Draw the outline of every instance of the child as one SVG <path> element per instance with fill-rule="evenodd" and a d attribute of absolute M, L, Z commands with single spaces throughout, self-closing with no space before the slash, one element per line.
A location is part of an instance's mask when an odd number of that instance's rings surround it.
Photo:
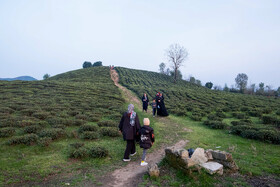
<path fill-rule="evenodd" d="M 148 118 L 144 118 L 143 122 L 144 124 L 144 126 L 140 128 L 139 135 L 140 133 L 140 147 L 143 148 L 143 152 L 141 164 L 139 165 L 144 166 L 145 166 L 149 163 L 145 162 L 146 157 L 146 153 L 149 148 L 151 148 L 154 142 L 155 141 L 153 128 L 150 127 L 150 120 Z"/>
<path fill-rule="evenodd" d="M 153 99 L 153 101 L 151 105 L 152 105 L 153 113 L 153 117 L 155 117 L 156 112 L 157 104 L 155 99 Z"/>

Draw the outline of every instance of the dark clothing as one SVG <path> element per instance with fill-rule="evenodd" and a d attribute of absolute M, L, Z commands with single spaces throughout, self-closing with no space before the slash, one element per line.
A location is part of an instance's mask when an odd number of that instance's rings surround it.
<path fill-rule="evenodd" d="M 163 94 L 162 96 L 156 96 L 157 108 L 157 115 L 160 116 L 168 116 L 168 113 L 165 107 Z"/>
<path fill-rule="evenodd" d="M 123 115 L 119 124 L 119 129 L 122 133 L 123 135 L 123 139 L 126 140 L 135 140 L 138 132 L 140 128 L 140 124 L 139 119 L 137 113 L 135 119 L 135 123 L 133 127 L 130 123 L 130 114 L 126 112 Z"/>
<path fill-rule="evenodd" d="M 135 145 L 135 141 L 133 140 L 127 140 L 126 150 L 125 151 L 124 155 L 124 159 L 129 159 L 129 155 L 132 154 L 134 154 L 136 151 Z"/>
<path fill-rule="evenodd" d="M 149 149 L 152 145 L 153 142 L 155 141 L 153 128 L 152 128 L 149 126 L 145 126 L 141 127 L 141 128 L 139 132 L 140 136 L 140 147 L 145 149 Z"/>
<path fill-rule="evenodd" d="M 149 100 L 147 95 L 146 98 L 143 94 L 142 100 L 143 106 L 143 110 L 147 111 Z"/>
<path fill-rule="evenodd" d="M 155 116 L 156 112 L 156 108 L 153 108 L 153 116 Z"/>

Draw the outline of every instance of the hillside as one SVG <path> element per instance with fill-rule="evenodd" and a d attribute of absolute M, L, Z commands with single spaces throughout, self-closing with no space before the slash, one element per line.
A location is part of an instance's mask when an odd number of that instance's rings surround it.
<path fill-rule="evenodd" d="M 11 78 L 0 78 L 0 80 L 13 81 L 17 80 L 26 81 L 33 81 L 38 80 L 30 76 L 19 76 L 21 77 Z"/>
<path fill-rule="evenodd" d="M 165 99 L 166 107 L 171 114 L 188 117 L 196 121 L 203 121 L 207 118 L 208 120 L 203 123 L 213 128 L 227 129 L 231 131 L 231 133 L 239 135 L 243 137 L 265 141 L 280 144 L 280 134 L 279 130 L 280 124 L 280 99 L 273 97 L 269 98 L 262 96 L 256 96 L 217 91 L 193 84 L 183 80 L 178 81 L 177 84 L 173 84 L 172 77 L 166 75 L 153 72 L 128 69 L 119 67 L 117 70 L 120 76 L 120 83 L 136 93 L 140 99 L 145 91 L 150 99 L 154 98 L 157 92 L 163 92 Z"/>
<path fill-rule="evenodd" d="M 279 145 L 274 145 L 279 143 L 279 99 L 228 93 L 206 89 L 185 81 L 180 81 L 174 86 L 171 77 L 157 73 L 119 67 L 115 69 L 119 72 L 119 83 L 129 89 L 119 89 L 111 79 L 109 67 L 92 67 L 63 73 L 42 81 L 0 81 L 0 145 L 0 186 L 58 186 L 62 185 L 83 186 L 97 186 L 109 184 L 115 181 L 111 173 L 122 167 L 124 171 L 127 165 L 121 161 L 126 144 L 119 133 L 117 127 L 120 118 L 128 103 L 134 103 L 141 122 L 145 116 L 151 119 L 151 126 L 155 129 L 156 142 L 148 154 L 148 160 L 152 160 L 161 148 L 163 152 L 165 146 L 174 144 L 179 141 L 189 141 L 188 148 L 201 147 L 214 150 L 218 145 L 224 150 L 231 152 L 240 168 L 240 184 L 247 184 L 247 175 L 266 176 L 274 180 L 279 174 Z M 161 178 L 154 181 L 145 175 L 143 185 L 182 186 L 212 186 L 216 184 L 227 187 L 236 177 L 228 174 L 224 177 L 211 177 L 202 173 L 187 177 L 180 172 L 166 166 L 163 161 L 164 172 Z M 154 117 L 149 113 L 143 113 L 136 103 L 140 103 L 135 96 L 142 97 L 143 92 L 147 92 L 150 99 L 159 91 L 163 92 L 167 109 L 171 115 L 166 118 Z M 142 150 L 137 147 L 137 153 L 132 159 L 130 166 L 132 170 L 139 165 Z M 138 177 L 133 184 L 138 184 L 143 179 Z M 240 137 L 232 134 L 236 134 L 246 138 Z M 121 176 L 127 176 L 123 172 Z"/>

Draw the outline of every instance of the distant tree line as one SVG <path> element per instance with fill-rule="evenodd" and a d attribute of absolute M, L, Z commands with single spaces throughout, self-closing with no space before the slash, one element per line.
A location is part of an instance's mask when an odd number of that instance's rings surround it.
<path fill-rule="evenodd" d="M 91 62 L 87 61 L 86 60 L 83 64 L 83 68 L 87 68 L 92 67 L 102 66 L 102 62 L 100 61 L 98 61 L 92 64 Z"/>
<path fill-rule="evenodd" d="M 280 88 L 279 86 L 276 90 L 272 89 L 272 87 L 268 85 L 266 85 L 262 82 L 258 84 L 258 86 L 255 85 L 257 84 L 252 84 L 248 86 L 248 76 L 244 73 L 239 73 L 235 79 L 235 81 L 236 85 L 229 88 L 227 84 L 222 88 L 221 86 L 217 85 L 215 85 L 211 82 L 206 82 L 205 87 L 211 89 L 223 91 L 227 92 L 238 93 L 254 95 L 273 96 L 280 97 Z M 159 66 L 159 72 L 166 75 L 173 77 L 174 77 L 175 70 L 173 67 L 172 69 L 166 68 L 166 65 L 163 61 Z M 190 75 L 189 79 L 185 79 L 188 81 L 193 84 L 197 85 L 202 86 L 202 85 L 201 81 Z M 183 77 L 181 71 L 177 69 L 177 77 L 176 75 L 177 80 L 183 79 Z"/>

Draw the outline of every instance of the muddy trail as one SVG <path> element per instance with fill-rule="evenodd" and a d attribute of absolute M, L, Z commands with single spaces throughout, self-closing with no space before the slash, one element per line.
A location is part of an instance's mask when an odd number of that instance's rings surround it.
<path fill-rule="evenodd" d="M 147 172 L 147 166 L 140 166 L 140 159 L 129 162 L 125 167 L 117 169 L 114 171 L 99 179 L 102 183 L 102 186 L 112 186 L 116 187 L 127 186 L 137 186 L 142 180 L 143 175 Z M 168 146 L 172 146 L 177 149 L 184 148 L 187 144 L 189 140 L 181 140 L 176 143 L 172 145 L 162 145 L 157 149 L 153 150 L 153 152 L 148 152 L 146 160 L 149 164 L 158 163 L 161 161 L 164 156 L 165 152 L 165 148 Z M 114 70 L 110 70 L 111 77 L 117 87 L 121 89 L 124 95 L 126 101 L 134 104 L 137 108 L 141 109 L 142 105 L 141 101 L 135 96 L 129 90 L 118 83 L 119 79 L 118 73 Z M 158 122 L 168 125 L 179 126 L 167 117 L 163 118 L 158 118 Z M 184 131 L 189 132 L 192 130 L 184 128 Z"/>

